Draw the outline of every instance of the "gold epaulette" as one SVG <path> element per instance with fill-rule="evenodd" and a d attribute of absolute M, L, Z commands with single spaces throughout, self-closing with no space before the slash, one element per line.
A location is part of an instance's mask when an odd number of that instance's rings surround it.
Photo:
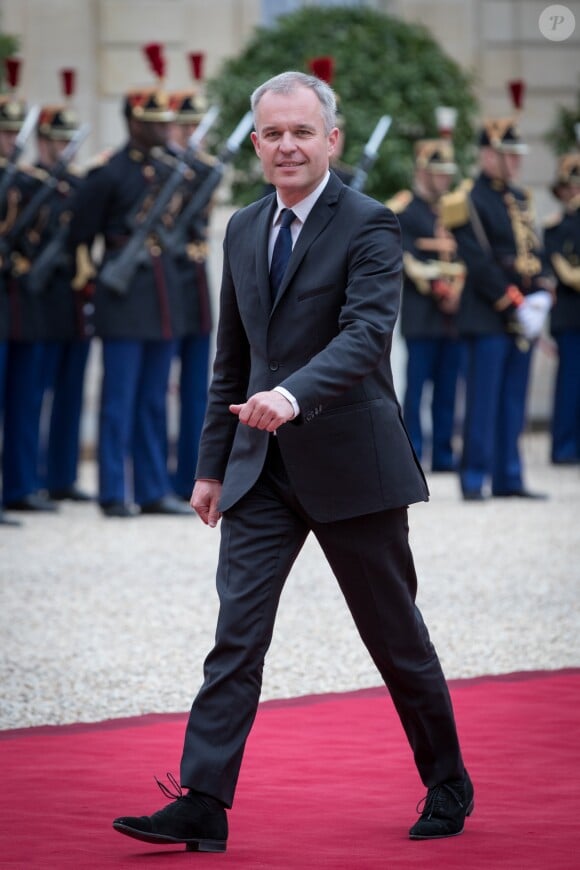
<path fill-rule="evenodd" d="M 400 214 L 408 207 L 413 198 L 413 193 L 409 190 L 401 190 L 385 202 L 386 207 L 388 208 L 396 214 Z"/>
<path fill-rule="evenodd" d="M 562 212 L 555 212 L 543 220 L 542 225 L 543 229 L 551 229 L 557 226 L 562 222 L 563 216 Z"/>
<path fill-rule="evenodd" d="M 469 195 L 473 186 L 473 180 L 465 180 L 459 185 L 457 189 L 441 196 L 439 203 L 439 214 L 441 222 L 445 229 L 453 229 L 464 225 L 468 223 L 470 219 L 469 200 Z"/>

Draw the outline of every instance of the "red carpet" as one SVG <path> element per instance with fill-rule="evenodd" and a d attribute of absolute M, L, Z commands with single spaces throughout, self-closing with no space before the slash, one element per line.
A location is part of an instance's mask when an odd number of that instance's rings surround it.
<path fill-rule="evenodd" d="M 369 868 L 445 868 L 451 870 L 542 868 L 571 870 L 580 866 L 577 838 L 580 824 L 580 669 L 455 681 L 451 686 L 466 761 L 475 784 L 475 811 L 461 837 L 440 841 L 410 842 L 406 835 L 423 792 L 399 724 L 385 691 L 376 689 L 341 695 L 326 695 L 262 704 L 247 749 L 234 810 L 230 814 L 229 850 L 223 855 L 190 854 L 178 847 L 148 846 L 114 833 L 110 823 L 115 815 L 151 812 L 166 803 L 151 778 L 178 768 L 185 715 L 151 716 L 94 724 L 0 732 L 0 867 L 5 868 L 197 868 L 296 868 L 365 870 Z"/>

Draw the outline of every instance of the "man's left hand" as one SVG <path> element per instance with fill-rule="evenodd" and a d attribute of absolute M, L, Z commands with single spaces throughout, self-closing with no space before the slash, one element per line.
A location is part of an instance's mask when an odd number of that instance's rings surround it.
<path fill-rule="evenodd" d="M 295 417 L 291 402 L 279 392 L 274 390 L 256 393 L 243 404 L 231 404 L 228 409 L 239 417 L 240 422 L 253 428 L 274 432 L 282 425 Z"/>

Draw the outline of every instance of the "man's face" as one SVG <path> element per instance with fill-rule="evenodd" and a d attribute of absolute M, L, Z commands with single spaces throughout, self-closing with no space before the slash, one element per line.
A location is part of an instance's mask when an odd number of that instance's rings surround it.
<path fill-rule="evenodd" d="M 481 149 L 481 161 L 482 167 L 490 177 L 500 180 L 506 183 L 516 179 L 521 169 L 522 155 L 518 154 L 500 152 L 490 147 L 485 147 Z"/>
<path fill-rule="evenodd" d="M 454 179 L 453 175 L 449 173 L 435 172 L 428 172 L 429 179 L 428 184 L 433 193 L 437 198 L 449 191 L 450 188 Z"/>
<path fill-rule="evenodd" d="M 138 145 L 144 149 L 149 150 L 156 147 L 162 147 L 167 144 L 169 135 L 169 124 L 166 122 L 159 122 L 155 121 L 149 122 L 134 120 L 130 127 L 132 136 Z"/>
<path fill-rule="evenodd" d="M 189 123 L 183 124 L 171 123 L 170 128 L 169 139 L 183 149 L 186 148 L 191 137 L 197 128 L 198 124 L 196 123 Z"/>
<path fill-rule="evenodd" d="M 0 131 L 0 157 L 4 158 L 8 158 L 12 152 L 18 133 L 14 131 Z"/>
<path fill-rule="evenodd" d="M 256 108 L 256 130 L 251 135 L 256 153 L 260 159 L 266 179 L 276 187 L 285 205 L 292 206 L 304 198 L 316 188 L 327 171 L 330 158 L 335 150 L 338 134 L 336 126 L 329 134 L 325 133 L 320 102 L 314 91 L 305 87 L 299 87 L 289 94 L 264 93 Z"/>

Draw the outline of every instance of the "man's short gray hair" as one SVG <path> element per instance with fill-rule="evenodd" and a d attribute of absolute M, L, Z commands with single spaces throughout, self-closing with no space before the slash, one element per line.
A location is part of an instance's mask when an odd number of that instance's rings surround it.
<path fill-rule="evenodd" d="M 297 71 L 286 71 L 271 78 L 255 89 L 251 96 L 251 108 L 255 118 L 258 104 L 263 95 L 267 92 L 271 92 L 279 94 L 290 94 L 302 87 L 310 88 L 314 91 L 321 105 L 321 110 L 325 132 L 327 136 L 336 125 L 336 98 L 333 90 L 327 83 L 316 77 Z"/>

